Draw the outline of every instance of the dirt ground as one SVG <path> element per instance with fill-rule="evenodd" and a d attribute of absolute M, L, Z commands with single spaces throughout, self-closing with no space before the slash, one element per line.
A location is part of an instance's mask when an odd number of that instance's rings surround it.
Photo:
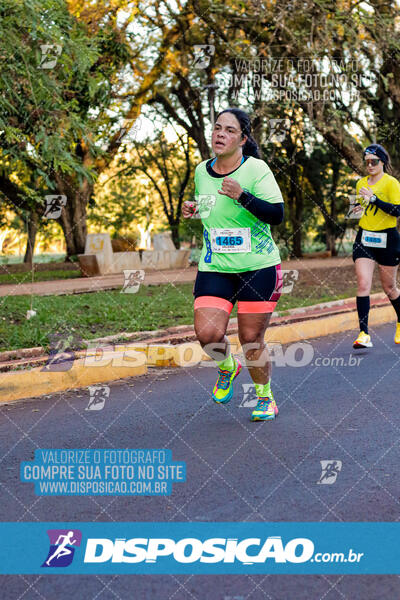
<path fill-rule="evenodd" d="M 51 263 L 34 263 L 35 271 L 45 271 L 68 270 L 74 270 L 79 271 L 79 264 L 70 262 L 53 262 Z M 26 272 L 31 270 L 30 265 L 22 263 L 16 264 L 8 264 L 6 265 L 0 264 L 0 274 L 17 273 Z"/>
<path fill-rule="evenodd" d="M 309 269 L 305 268 L 299 269 L 299 277 L 296 283 L 296 289 L 298 293 L 305 292 L 313 287 L 316 295 L 324 295 L 333 296 L 343 294 L 351 288 L 356 289 L 356 277 L 353 263 L 340 266 L 328 266 L 321 268 L 316 268 L 313 264 Z M 383 290 L 380 283 L 378 267 L 375 267 L 372 292 L 378 292 Z"/>

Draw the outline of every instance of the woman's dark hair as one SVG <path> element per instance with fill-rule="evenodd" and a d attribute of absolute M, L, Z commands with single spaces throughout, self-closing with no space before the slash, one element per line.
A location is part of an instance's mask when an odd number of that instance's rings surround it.
<path fill-rule="evenodd" d="M 217 118 L 221 115 L 228 112 L 234 115 L 238 121 L 240 125 L 242 133 L 242 137 L 247 135 L 247 140 L 242 149 L 243 155 L 250 156 L 257 158 L 261 158 L 261 154 L 258 146 L 251 134 L 251 123 L 249 115 L 244 111 L 240 109 L 236 108 L 229 108 L 222 111 L 218 114 Z"/>
<path fill-rule="evenodd" d="M 363 152 L 364 159 L 367 154 L 374 154 L 383 162 L 384 166 L 384 172 L 388 172 L 390 174 L 393 172 L 390 157 L 387 151 L 382 145 L 378 144 L 370 144 Z"/>

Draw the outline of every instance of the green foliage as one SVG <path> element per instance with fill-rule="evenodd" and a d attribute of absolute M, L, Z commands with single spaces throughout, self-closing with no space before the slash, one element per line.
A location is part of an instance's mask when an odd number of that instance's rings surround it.
<path fill-rule="evenodd" d="M 201 247 L 203 243 L 203 228 L 202 224 L 201 219 L 196 219 L 190 218 L 186 219 L 182 218 L 180 229 L 180 235 L 181 241 L 190 242 L 195 238 L 195 242 L 197 247 Z"/>
<path fill-rule="evenodd" d="M 119 34 L 112 19 L 104 19 L 97 27 L 93 25 L 97 15 L 91 2 L 92 15 L 87 23 L 78 19 L 70 10 L 70 0 L 5 0 L 0 7 L 1 66 L 0 91 L 0 199 L 20 215 L 25 223 L 27 217 L 42 230 L 46 223 L 40 219 L 44 212 L 45 194 L 67 194 L 68 201 L 63 213 L 63 231 L 73 232 L 66 237 L 67 253 L 71 256 L 83 251 L 86 230 L 85 215 L 94 182 L 100 170 L 97 161 L 101 159 L 105 167 L 110 139 L 114 136 L 112 125 L 115 121 L 115 108 L 120 109 L 120 102 L 114 95 L 116 82 L 119 87 L 124 84 L 118 80 L 119 72 L 129 60 L 130 49 L 125 37 Z"/>
<path fill-rule="evenodd" d="M 76 172 L 82 177 L 90 175 L 88 170 L 83 168 L 75 154 L 75 145 L 87 128 L 86 115 L 77 113 L 76 88 L 83 85 L 87 86 L 90 79 L 90 69 L 98 55 L 98 51 L 86 35 L 83 26 L 77 22 L 68 11 L 64 0 L 4 0 L 0 9 L 0 36 L 2 40 L 0 87 L 0 158 L 3 174 L 11 178 L 15 172 L 24 196 L 42 204 L 43 190 L 55 188 L 54 173 L 59 172 L 71 173 Z M 41 46 L 51 46 L 49 54 L 42 53 Z M 52 62 L 56 64 L 51 68 L 44 68 Z"/>
<path fill-rule="evenodd" d="M 161 130 L 154 130 L 154 139 L 148 138 L 123 146 L 119 155 L 106 176 L 99 181 L 95 189 L 95 205 L 89 215 L 89 223 L 109 232 L 113 235 L 126 236 L 142 227 L 148 228 L 152 223 L 153 233 L 179 225 L 182 240 L 191 239 L 190 229 L 181 219 L 181 207 L 183 201 L 194 197 L 194 153 L 189 140 L 179 136 L 176 142 L 169 142 Z M 199 229 L 198 223 L 195 231 Z"/>
<path fill-rule="evenodd" d="M 208 157 L 211 114 L 230 104 L 239 105 L 251 114 L 261 143 L 268 134 L 269 119 L 294 115 L 291 127 L 292 148 L 286 143 L 264 143 L 265 158 L 278 168 L 274 171 L 288 203 L 285 224 L 275 230 L 281 243 L 290 246 L 300 226 L 303 237 L 322 239 L 324 235 L 341 236 L 350 172 L 362 169 L 361 148 L 365 143 L 378 140 L 389 148 L 397 176 L 400 172 L 400 151 L 395 127 L 400 118 L 399 97 L 400 66 L 399 7 L 395 0 L 370 4 L 354 0 L 277 2 L 204 0 L 180 4 L 176 12 L 162 0 L 113 1 L 105 0 L 2 0 L 0 7 L 0 171 L 0 195 L 16 206 L 23 217 L 33 207 L 43 206 L 43 195 L 56 189 L 59 178 L 66 176 L 76 203 L 82 201 L 83 211 L 72 214 L 70 226 L 75 231 L 90 199 L 81 200 L 79 186 L 86 182 L 90 188 L 97 175 L 109 167 L 118 145 L 112 141 L 125 117 L 131 123 L 144 105 L 151 108 L 155 118 L 166 117 L 194 140 L 203 159 Z M 144 168 L 154 175 L 157 168 L 153 158 L 162 157 L 162 148 L 156 149 L 157 130 L 144 144 L 142 165 L 137 155 L 119 163 L 120 173 L 104 195 L 98 188 L 91 218 L 97 227 L 129 233 L 135 225 L 155 218 L 161 226 L 174 227 L 176 240 L 181 200 L 192 196 L 191 183 L 184 184 L 170 164 L 147 184 L 133 174 Z M 335 74 L 347 76 L 345 85 L 331 86 L 335 95 L 321 102 L 296 100 L 269 101 L 256 80 L 257 66 L 250 66 L 246 85 L 232 83 L 232 76 L 238 73 L 238 59 L 269 58 L 287 65 L 293 57 L 310 61 L 336 60 Z M 62 47 L 54 69 L 40 69 L 42 44 L 55 44 Z M 194 46 L 211 44 L 214 49 L 205 68 L 194 67 Z M 201 225 L 191 221 L 180 224 L 181 239 L 201 238 Z M 294 89 L 304 89 L 301 62 L 295 61 L 282 72 L 295 78 Z M 166 151 L 181 168 L 185 161 L 183 148 L 165 145 Z M 259 72 L 270 86 L 274 71 L 261 68 Z M 191 150 L 189 160 L 192 172 L 198 159 Z M 351 79 L 353 63 L 357 65 L 356 80 Z M 292 181 L 302 193 L 294 194 Z M 335 166 L 335 152 L 341 163 Z"/>

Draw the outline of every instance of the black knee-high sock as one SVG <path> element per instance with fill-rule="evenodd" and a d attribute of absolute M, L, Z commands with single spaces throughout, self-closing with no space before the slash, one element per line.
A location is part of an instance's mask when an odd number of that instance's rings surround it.
<path fill-rule="evenodd" d="M 395 311 L 396 311 L 398 322 L 400 322 L 400 295 L 398 298 L 394 300 L 390 299 L 390 300 Z"/>
<path fill-rule="evenodd" d="M 357 296 L 356 298 L 358 315 L 359 319 L 360 330 L 368 334 L 368 318 L 370 307 L 370 296 Z"/>

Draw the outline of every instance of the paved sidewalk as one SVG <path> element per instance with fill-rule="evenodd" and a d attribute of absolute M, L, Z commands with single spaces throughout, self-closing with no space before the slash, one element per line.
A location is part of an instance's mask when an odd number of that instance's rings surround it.
<path fill-rule="evenodd" d="M 19 284 L 4 284 L 0 285 L 0 296 L 30 295 L 30 294 L 46 296 L 47 295 L 61 295 L 88 292 L 94 292 L 103 290 L 118 289 L 122 287 L 124 282 L 124 277 L 122 273 L 86 278 L 79 278 L 58 280 Z M 155 271 L 148 271 L 145 276 L 144 285 L 168 283 L 181 283 L 194 281 L 197 270 L 194 266 L 186 269 Z"/>
<path fill-rule="evenodd" d="M 0 284 L 0 296 L 33 295 L 61 295 L 122 288 L 124 280 L 123 273 L 114 274 L 88 278 L 79 278 L 48 281 L 30 283 Z M 195 281 L 197 267 L 188 267 L 184 269 L 155 271 L 147 271 L 143 285 L 170 283 L 182 283 Z M 305 270 L 337 268 L 351 265 L 353 260 L 349 257 L 322 259 L 302 259 L 282 262 L 282 269 L 290 269 Z"/>

